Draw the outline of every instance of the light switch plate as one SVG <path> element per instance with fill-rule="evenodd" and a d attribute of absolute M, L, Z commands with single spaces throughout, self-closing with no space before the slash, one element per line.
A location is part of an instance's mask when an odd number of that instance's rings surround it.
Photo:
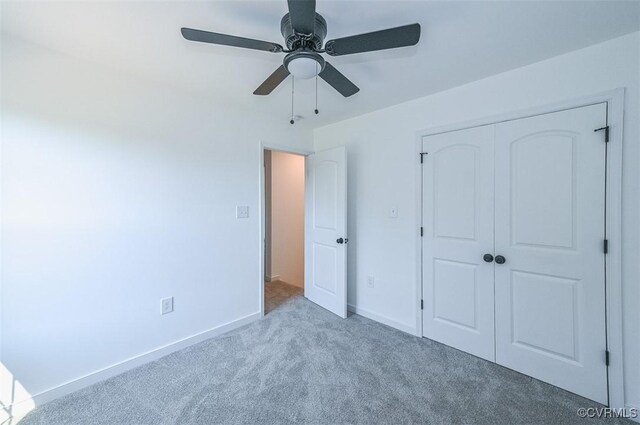
<path fill-rule="evenodd" d="M 161 313 L 162 315 L 167 314 L 173 312 L 173 297 L 169 297 L 167 298 L 161 299 Z"/>
<path fill-rule="evenodd" d="M 249 216 L 249 206 L 237 206 L 236 209 L 236 218 L 240 219 L 241 218 L 248 218 Z"/>
<path fill-rule="evenodd" d="M 392 206 L 389 210 L 389 217 L 392 218 L 397 218 L 398 216 L 398 211 L 397 206 Z"/>

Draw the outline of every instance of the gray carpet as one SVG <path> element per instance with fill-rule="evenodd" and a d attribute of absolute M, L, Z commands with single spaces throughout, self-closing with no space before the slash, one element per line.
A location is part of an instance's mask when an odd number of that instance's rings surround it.
<path fill-rule="evenodd" d="M 227 334 L 201 343 L 37 408 L 21 421 L 20 425 L 109 424 L 380 424 L 513 424 L 633 423 L 616 419 L 586 420 L 578 418 L 575 411 L 580 407 L 599 407 L 595 403 L 507 369 L 428 340 L 414 337 L 356 315 L 342 320 L 298 295 L 281 305 L 263 319 Z"/>

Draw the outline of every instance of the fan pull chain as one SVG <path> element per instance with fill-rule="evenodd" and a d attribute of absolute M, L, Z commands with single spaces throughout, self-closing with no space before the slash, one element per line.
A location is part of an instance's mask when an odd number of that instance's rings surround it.
<path fill-rule="evenodd" d="M 295 121 L 294 120 L 294 92 L 295 82 L 295 78 L 292 74 L 292 82 L 291 101 L 291 117 L 290 124 L 293 125 Z"/>
<path fill-rule="evenodd" d="M 316 62 L 316 67 L 315 86 L 315 109 L 314 111 L 316 115 L 319 113 L 318 106 L 318 68 L 319 64 L 317 63 Z"/>

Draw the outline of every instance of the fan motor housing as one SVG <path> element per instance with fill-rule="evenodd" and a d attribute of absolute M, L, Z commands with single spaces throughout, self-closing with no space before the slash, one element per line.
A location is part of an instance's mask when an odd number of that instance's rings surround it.
<path fill-rule="evenodd" d="M 288 13 L 281 19 L 281 32 L 284 38 L 287 49 L 291 50 L 295 50 L 301 47 L 305 47 L 315 50 L 320 50 L 327 33 L 327 24 L 325 19 L 320 14 L 316 13 L 315 20 L 314 33 L 309 35 L 296 33 L 292 27 L 289 14 Z"/>

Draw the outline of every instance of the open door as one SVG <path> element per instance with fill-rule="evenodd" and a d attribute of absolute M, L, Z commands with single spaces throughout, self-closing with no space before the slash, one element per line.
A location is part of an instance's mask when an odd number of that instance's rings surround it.
<path fill-rule="evenodd" d="M 311 301 L 343 318 L 347 317 L 346 261 L 347 253 L 346 243 L 348 242 L 346 230 L 346 150 L 344 146 L 306 156 L 305 202 L 305 279 L 304 296 Z"/>

